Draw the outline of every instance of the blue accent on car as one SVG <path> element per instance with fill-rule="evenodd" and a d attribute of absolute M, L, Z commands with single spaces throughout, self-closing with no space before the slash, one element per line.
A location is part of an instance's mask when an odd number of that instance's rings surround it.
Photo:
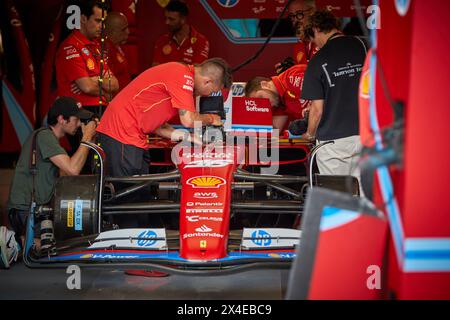
<path fill-rule="evenodd" d="M 74 218 L 75 222 L 75 230 L 78 231 L 82 231 L 83 229 L 82 223 L 83 217 L 82 213 L 83 209 L 83 200 L 75 200 L 75 214 Z"/>
<path fill-rule="evenodd" d="M 331 229 L 336 228 L 349 223 L 357 219 L 360 215 L 358 212 L 347 210 L 337 208 L 333 207 L 325 206 L 322 211 L 322 216 L 320 224 L 320 230 L 325 231 Z"/>
<path fill-rule="evenodd" d="M 400 212 L 394 192 L 392 180 L 388 168 L 384 166 L 377 169 L 377 173 L 380 183 L 380 187 L 383 200 L 386 204 L 386 210 L 392 235 L 398 263 L 403 272 L 446 272 L 450 271 L 450 259 L 445 252 L 450 251 L 450 238 L 406 238 Z M 370 63 L 370 124 L 375 140 L 375 146 L 378 151 L 383 150 L 383 146 L 381 132 L 377 115 L 376 100 L 376 88 L 375 83 L 377 67 L 377 28 L 371 31 L 371 39 L 373 51 Z M 373 4 L 378 6 L 379 1 L 375 0 Z M 425 247 L 427 252 L 422 252 Z"/>
<path fill-rule="evenodd" d="M 12 125 L 14 126 L 15 132 L 21 145 L 23 145 L 28 137 L 33 131 L 33 127 L 30 121 L 20 105 L 10 90 L 6 82 L 3 80 L 2 86 L 2 90 L 6 108 L 8 112 Z"/>
<path fill-rule="evenodd" d="M 85 261 L 89 260 L 96 261 L 104 259 L 107 260 L 120 260 L 147 259 L 150 261 L 156 259 L 165 259 L 183 262 L 189 262 L 189 260 L 180 257 L 178 252 L 155 252 L 149 253 L 144 251 L 142 252 L 128 252 L 120 251 L 122 252 L 94 251 L 89 251 L 80 253 L 61 256 L 47 257 L 40 259 L 40 261 L 67 261 L 76 260 Z M 271 253 L 263 252 L 230 252 L 228 256 L 223 258 L 212 261 L 210 262 L 222 262 L 246 259 L 259 259 L 263 260 L 270 259 L 293 259 L 297 255 L 293 252 L 287 252 L 283 251 L 277 252 L 269 252 Z M 204 262 L 208 264 L 208 261 Z"/>

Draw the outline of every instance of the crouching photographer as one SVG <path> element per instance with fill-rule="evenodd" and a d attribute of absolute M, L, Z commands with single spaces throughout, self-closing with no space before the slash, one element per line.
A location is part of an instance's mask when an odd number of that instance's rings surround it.
<path fill-rule="evenodd" d="M 60 174 L 73 175 L 78 175 L 85 163 L 90 150 L 82 144 L 70 158 L 58 141 L 66 135 L 74 135 L 80 126 L 82 131 L 82 141 L 93 142 L 98 122 L 93 113 L 81 108 L 81 103 L 70 97 L 58 97 L 50 108 L 47 117 L 48 127 L 43 127 L 34 131 L 27 139 L 22 147 L 21 153 L 15 170 L 8 201 L 9 222 L 15 233 L 17 240 L 23 248 L 27 222 L 30 212 L 34 213 L 36 208 L 48 203 L 53 195 L 55 182 Z M 47 217 L 42 226 L 46 240 L 52 239 L 48 232 L 52 229 L 51 220 Z M 34 224 L 35 236 L 40 234 L 41 224 Z M 40 249 L 40 239 L 35 239 L 36 248 Z M 47 246 L 49 248 L 49 241 L 45 241 Z M 81 123 L 88 120 L 87 124 Z"/>

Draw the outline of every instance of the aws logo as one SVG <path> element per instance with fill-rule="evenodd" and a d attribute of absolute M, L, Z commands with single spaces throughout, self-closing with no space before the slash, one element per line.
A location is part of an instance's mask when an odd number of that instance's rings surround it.
<path fill-rule="evenodd" d="M 188 179 L 186 183 L 194 188 L 217 188 L 221 186 L 226 184 L 226 182 L 223 178 L 215 176 L 199 176 Z"/>
<path fill-rule="evenodd" d="M 218 194 L 215 192 L 195 192 L 194 194 L 194 198 L 203 199 L 213 199 L 218 198 Z"/>

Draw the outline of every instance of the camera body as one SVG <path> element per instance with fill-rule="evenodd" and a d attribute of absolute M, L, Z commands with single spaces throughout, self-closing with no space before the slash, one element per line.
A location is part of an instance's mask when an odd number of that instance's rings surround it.
<path fill-rule="evenodd" d="M 304 118 L 293 121 L 289 124 L 288 129 L 289 132 L 294 135 L 302 135 L 305 133 L 306 133 L 308 126 L 308 120 L 309 114 L 308 110 L 305 114 Z"/>
<path fill-rule="evenodd" d="M 280 62 L 279 66 L 278 66 L 276 71 L 278 75 L 282 73 L 295 65 L 295 61 L 291 57 L 287 57 L 281 62 Z"/>
<path fill-rule="evenodd" d="M 85 126 L 86 125 L 91 121 L 95 121 L 95 119 L 100 119 L 99 115 L 93 113 L 89 118 L 80 118 L 81 124 L 82 122 Z"/>
<path fill-rule="evenodd" d="M 225 114 L 224 107 L 223 96 L 209 96 L 207 97 L 201 97 L 199 103 L 200 114 L 214 114 L 219 116 L 223 121 L 225 118 Z M 209 125 L 202 128 L 202 139 L 203 143 L 207 144 L 215 142 L 217 143 L 225 141 L 225 132 L 223 126 L 217 126 Z"/>

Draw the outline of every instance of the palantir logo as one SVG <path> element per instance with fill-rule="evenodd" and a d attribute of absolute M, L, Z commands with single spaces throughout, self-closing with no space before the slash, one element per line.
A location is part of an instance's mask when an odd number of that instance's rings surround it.
<path fill-rule="evenodd" d="M 138 235 L 138 238 L 145 238 L 143 239 L 139 239 L 137 242 L 138 246 L 144 247 L 148 247 L 153 246 L 156 242 L 156 240 L 146 240 L 149 239 L 156 238 L 157 236 L 157 235 L 154 231 L 150 230 L 146 230 L 144 231 Z"/>
<path fill-rule="evenodd" d="M 269 246 L 271 243 L 271 238 L 270 234 L 263 230 L 257 230 L 252 233 L 252 242 L 259 246 Z"/>
<path fill-rule="evenodd" d="M 228 8 L 234 7 L 239 1 L 240 0 L 217 0 L 218 3 L 222 6 Z"/>

